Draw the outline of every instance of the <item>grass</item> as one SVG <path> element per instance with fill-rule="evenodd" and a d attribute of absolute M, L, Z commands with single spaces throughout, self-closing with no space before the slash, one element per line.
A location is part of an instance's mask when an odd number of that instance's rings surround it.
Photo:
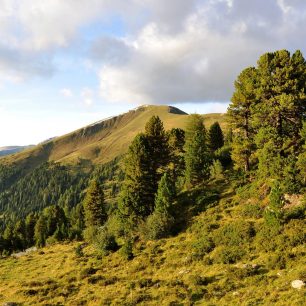
<path fill-rule="evenodd" d="M 255 244 L 250 244 L 247 255 L 233 264 L 223 264 L 217 259 L 222 246 L 218 246 L 213 250 L 207 250 L 207 254 L 197 254 L 197 243 L 201 237 L 212 234 L 227 224 L 241 220 L 241 207 L 243 203 L 235 203 L 233 190 L 220 180 L 217 185 L 214 181 L 212 188 L 219 193 L 220 199 L 216 202 L 214 198 L 206 202 L 193 203 L 185 208 L 187 216 L 189 211 L 199 211 L 196 215 L 189 220 L 188 226 L 176 236 L 156 241 L 138 242 L 134 245 L 134 259 L 128 261 L 121 256 L 119 251 L 104 257 L 96 253 L 91 246 L 84 247 L 83 254 L 77 254 L 75 250 L 79 243 L 58 244 L 46 247 L 36 252 L 17 259 L 11 257 L 0 260 L 0 302 L 15 302 L 27 305 L 194 305 L 305 305 L 305 289 L 299 290 L 291 288 L 291 281 L 305 276 L 305 256 L 297 256 L 287 260 L 286 267 L 282 269 L 268 262 L 270 254 L 256 249 Z M 244 217 L 244 222 L 252 222 L 255 227 L 263 222 L 261 218 Z M 304 246 L 300 245 L 288 251 L 295 254 L 305 254 Z"/>
<path fill-rule="evenodd" d="M 79 164 L 81 160 L 86 160 L 95 164 L 105 163 L 112 160 L 116 157 L 125 153 L 130 143 L 137 133 L 143 131 L 146 123 L 152 115 L 158 115 L 164 123 L 165 129 L 178 128 L 184 128 L 188 118 L 188 114 L 173 112 L 169 112 L 169 106 L 149 106 L 134 110 L 119 116 L 83 128 L 52 140 L 46 144 L 42 144 L 19 153 L 0 158 L 0 163 L 9 164 L 18 164 L 28 168 L 32 168 L 46 161 L 54 161 L 74 165 Z M 226 125 L 225 115 L 221 114 L 205 114 L 204 117 L 206 128 L 216 121 L 219 121 L 223 129 Z"/>

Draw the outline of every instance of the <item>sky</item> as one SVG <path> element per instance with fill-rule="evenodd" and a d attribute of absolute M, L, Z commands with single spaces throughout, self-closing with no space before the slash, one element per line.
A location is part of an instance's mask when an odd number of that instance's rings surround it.
<path fill-rule="evenodd" d="M 306 54 L 306 0 L 298 0 L 119 0 L 0 0 L 0 146 L 36 144 L 51 137 L 59 136 L 91 123 L 129 110 L 143 104 L 160 104 L 173 105 L 189 113 L 225 112 L 232 95 L 235 79 L 242 69 L 255 65 L 261 54 L 287 48 L 291 53 L 298 49 Z"/>

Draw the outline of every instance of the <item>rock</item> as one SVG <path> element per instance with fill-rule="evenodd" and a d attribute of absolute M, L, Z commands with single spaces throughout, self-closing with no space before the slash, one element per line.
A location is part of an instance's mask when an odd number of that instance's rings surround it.
<path fill-rule="evenodd" d="M 294 288 L 299 290 L 300 289 L 304 287 L 305 285 L 305 283 L 301 280 L 295 280 L 291 282 L 291 286 Z"/>

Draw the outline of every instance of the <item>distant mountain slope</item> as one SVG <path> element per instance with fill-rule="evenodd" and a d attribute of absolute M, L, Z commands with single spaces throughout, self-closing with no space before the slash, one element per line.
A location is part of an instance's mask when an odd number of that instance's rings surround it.
<path fill-rule="evenodd" d="M 174 107 L 168 106 L 152 106 L 148 105 L 139 107 L 126 113 L 94 123 L 66 135 L 52 139 L 51 140 L 40 144 L 29 150 L 12 155 L 0 158 L 0 164 L 9 164 L 13 163 L 26 168 L 32 168 L 39 165 L 44 162 L 49 161 L 62 162 L 60 163 L 75 165 L 85 160 L 91 164 L 98 164 L 107 162 L 126 152 L 128 146 L 137 133 L 143 131 L 146 123 L 152 115 L 158 115 L 164 123 L 165 129 L 178 128 L 185 128 L 188 114 Z M 209 127 L 214 121 L 218 121 L 224 127 L 226 123 L 224 114 L 212 114 L 204 115 L 206 127 Z"/>
<path fill-rule="evenodd" d="M 10 146 L 0 147 L 0 156 L 4 156 L 20 152 L 25 150 L 26 149 L 33 147 L 35 146 L 31 145 L 29 146 Z"/>

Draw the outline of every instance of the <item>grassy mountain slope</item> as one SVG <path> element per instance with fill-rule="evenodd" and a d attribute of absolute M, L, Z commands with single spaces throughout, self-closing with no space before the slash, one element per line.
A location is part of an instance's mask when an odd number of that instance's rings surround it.
<path fill-rule="evenodd" d="M 20 152 L 26 149 L 33 147 L 33 145 L 29 145 L 31 146 L 12 146 L 0 147 L 0 156 L 4 156 Z"/>
<path fill-rule="evenodd" d="M 47 143 L 43 143 L 31 149 L 5 157 L 0 159 L 0 163 L 5 164 L 10 164 L 14 163 L 27 168 L 32 168 L 44 162 L 49 161 L 60 162 L 64 164 L 78 164 L 82 160 L 86 160 L 94 164 L 107 162 L 126 152 L 128 146 L 136 134 L 144 130 L 145 123 L 154 115 L 158 115 L 164 123 L 166 129 L 170 129 L 174 127 L 181 128 L 185 127 L 188 115 L 174 107 L 164 106 L 144 106 L 115 117 L 95 123 L 63 136 L 53 139 Z M 221 114 L 209 114 L 204 116 L 206 125 L 208 128 L 214 121 L 218 121 L 224 128 L 225 124 L 225 116 Z"/>
<path fill-rule="evenodd" d="M 225 246 L 220 245 L 202 255 L 204 245 L 201 239 L 209 234 L 218 238 L 217 232 L 234 222 L 250 222 L 256 229 L 262 227 L 263 219 L 247 214 L 243 200 L 238 204 L 232 189 L 224 181 L 211 186 L 219 195 L 219 200 L 197 203 L 188 202 L 184 215 L 189 215 L 195 208 L 198 212 L 189 220 L 187 228 L 176 236 L 158 241 L 139 242 L 134 249 L 135 258 L 130 261 L 125 260 L 118 251 L 107 256 L 99 256 L 90 245 L 85 247 L 83 256 L 77 256 L 75 250 L 78 243 L 57 244 L 18 258 L 12 257 L 0 260 L 0 302 L 18 302 L 24 305 L 216 305 L 304 305 L 305 289 L 298 290 L 291 287 L 291 281 L 305 277 L 304 245 L 297 245 L 291 249 L 287 249 L 289 253 L 285 263 L 275 257 L 275 252 L 266 253 L 260 239 L 260 231 L 245 245 L 238 247 L 242 250 L 248 249 L 248 253 L 235 263 L 225 264 L 219 261 Z M 284 243 L 289 238 L 283 237 Z M 278 241 L 283 236 L 277 236 Z"/>

